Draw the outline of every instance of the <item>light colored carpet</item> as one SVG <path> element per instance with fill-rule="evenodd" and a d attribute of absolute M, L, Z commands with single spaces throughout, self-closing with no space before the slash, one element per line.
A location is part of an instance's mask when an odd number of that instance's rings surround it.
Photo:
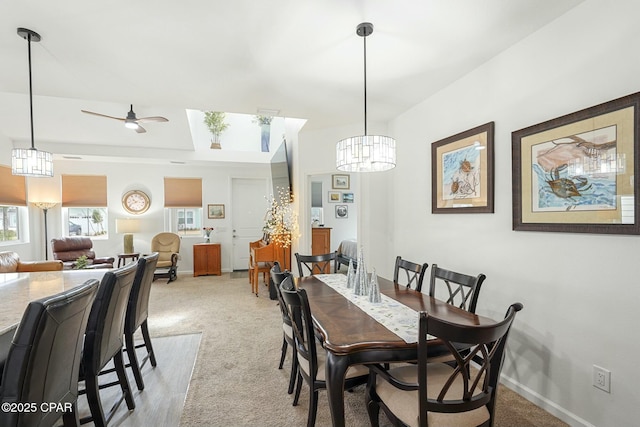
<path fill-rule="evenodd" d="M 181 420 L 180 426 L 234 427 L 251 426 L 297 427 L 306 425 L 309 398 L 308 387 L 303 387 L 298 407 L 292 407 L 292 396 L 287 394 L 290 360 L 288 356 L 283 370 L 277 370 L 282 340 L 281 317 L 276 301 L 269 300 L 267 288 L 261 284 L 260 297 L 252 296 L 246 275 L 234 273 L 235 279 L 228 273 L 221 276 L 202 276 L 195 278 L 180 273 L 178 280 L 169 284 L 159 280 L 154 283 L 151 295 L 149 327 L 152 337 L 202 332 L 202 337 Z M 497 407 L 497 427 L 562 426 L 566 425 L 505 387 L 500 387 Z M 364 403 L 364 387 L 360 387 L 352 393 L 345 393 L 345 413 L 347 426 L 368 426 L 369 422 Z M 321 391 L 316 425 L 320 427 L 332 425 L 325 391 Z M 379 418 L 381 426 L 390 426 L 388 421 L 382 413 Z"/>

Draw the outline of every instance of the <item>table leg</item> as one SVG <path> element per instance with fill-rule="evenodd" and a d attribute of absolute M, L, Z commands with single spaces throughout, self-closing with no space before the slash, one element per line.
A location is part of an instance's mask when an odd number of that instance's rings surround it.
<path fill-rule="evenodd" d="M 345 427 L 344 404 L 344 384 L 345 378 L 349 365 L 349 360 L 348 356 L 339 356 L 328 351 L 326 365 L 326 384 L 330 410 L 334 427 Z"/>

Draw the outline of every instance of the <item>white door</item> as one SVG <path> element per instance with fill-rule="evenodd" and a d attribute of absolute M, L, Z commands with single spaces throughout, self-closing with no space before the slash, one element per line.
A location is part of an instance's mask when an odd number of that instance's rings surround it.
<path fill-rule="evenodd" d="M 263 234 L 262 228 L 266 211 L 268 206 L 266 197 L 268 192 L 266 179 L 241 179 L 232 178 L 232 207 L 233 251 L 233 270 L 247 270 L 249 257 L 249 242 L 255 241 L 261 238 Z"/>

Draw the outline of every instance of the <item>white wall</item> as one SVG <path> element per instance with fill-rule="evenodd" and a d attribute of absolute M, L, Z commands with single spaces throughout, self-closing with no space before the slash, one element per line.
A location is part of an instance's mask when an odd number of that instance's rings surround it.
<path fill-rule="evenodd" d="M 640 345 L 633 331 L 640 322 L 638 274 L 640 236 L 626 236 L 512 231 L 511 136 L 512 131 L 639 91 L 640 59 L 638 55 L 640 2 L 634 1 L 588 1 L 393 121 L 391 134 L 398 140 L 398 166 L 393 172 L 393 190 L 377 197 L 394 207 L 392 224 L 387 234 L 394 236 L 385 259 L 390 260 L 401 252 L 406 258 L 476 274 L 483 271 L 487 276 L 478 305 L 478 313 L 500 319 L 510 302 L 521 301 L 525 309 L 518 315 L 512 331 L 503 375 L 510 386 L 556 413 L 572 425 L 631 426 L 639 423 L 640 373 L 637 361 Z M 430 143 L 490 121 L 495 121 L 495 214 L 431 215 Z M 612 370 L 611 395 L 592 387 L 592 364 Z M 373 239 L 375 250 L 384 250 L 383 238 Z M 392 267 L 389 260 L 387 277 Z"/>

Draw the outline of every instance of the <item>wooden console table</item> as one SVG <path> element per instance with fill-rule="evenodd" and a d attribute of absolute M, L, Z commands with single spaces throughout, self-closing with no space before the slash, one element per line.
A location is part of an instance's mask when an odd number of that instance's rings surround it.
<path fill-rule="evenodd" d="M 200 243 L 193 246 L 194 277 L 202 275 L 207 275 L 211 274 L 216 275 L 221 275 L 221 245 L 218 243 Z"/>

